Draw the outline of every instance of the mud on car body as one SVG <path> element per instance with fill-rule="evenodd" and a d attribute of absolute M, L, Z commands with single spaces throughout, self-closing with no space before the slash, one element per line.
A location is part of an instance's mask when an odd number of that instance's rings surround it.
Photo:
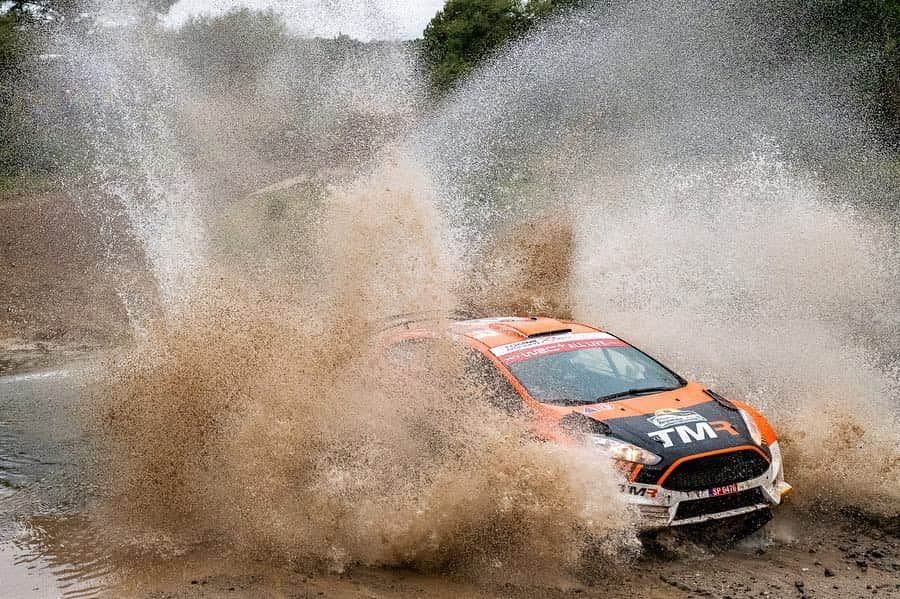
<path fill-rule="evenodd" d="M 688 381 L 617 336 L 587 325 L 547 318 L 500 317 L 452 322 L 449 332 L 474 350 L 473 355 L 509 392 L 502 395 L 503 408 L 531 412 L 535 433 L 542 438 L 565 443 L 581 437 L 596 446 L 622 474 L 620 489 L 641 513 L 640 527 L 651 530 L 752 514 L 765 515 L 792 489 L 784 480 L 781 451 L 776 435 L 766 419 L 747 404 L 729 400 L 696 383 Z M 395 336 L 396 342 L 435 335 L 433 329 L 413 319 L 400 322 L 401 334 Z"/>

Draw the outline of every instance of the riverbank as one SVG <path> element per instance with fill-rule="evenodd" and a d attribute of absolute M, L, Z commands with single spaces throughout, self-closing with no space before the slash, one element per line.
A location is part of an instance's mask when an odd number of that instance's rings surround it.
<path fill-rule="evenodd" d="M 88 195 L 96 200 L 99 191 L 81 188 L 65 189 L 45 185 L 20 188 L 0 188 L 0 375 L 48 367 L 78 355 L 119 344 L 130 339 L 128 295 L 136 289 L 152 294 L 152 285 L 141 249 L 129 238 L 124 218 L 114 201 L 85 203 L 81 199 Z"/>

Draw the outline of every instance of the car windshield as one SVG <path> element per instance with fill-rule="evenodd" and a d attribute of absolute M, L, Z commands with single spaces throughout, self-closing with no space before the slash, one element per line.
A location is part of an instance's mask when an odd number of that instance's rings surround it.
<path fill-rule="evenodd" d="M 675 389 L 682 386 L 683 382 L 679 377 L 639 350 L 624 343 L 618 346 L 585 348 L 546 354 L 506 364 L 510 370 L 534 399 L 540 402 L 562 405 L 573 405 L 599 403 L 629 396 Z"/>

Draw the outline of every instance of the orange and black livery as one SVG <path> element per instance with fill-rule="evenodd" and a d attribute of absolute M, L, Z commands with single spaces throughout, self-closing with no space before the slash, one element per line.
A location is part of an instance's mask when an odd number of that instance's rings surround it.
<path fill-rule="evenodd" d="M 391 345 L 448 334 L 473 350 L 472 354 L 507 390 L 504 407 L 525 412 L 532 418 L 534 432 L 545 440 L 563 443 L 585 441 L 595 446 L 622 476 L 619 488 L 642 514 L 641 527 L 649 530 L 748 515 L 764 516 L 756 519 L 762 524 L 792 488 L 784 480 L 781 450 L 773 429 L 762 415 L 745 403 L 727 399 L 700 384 L 688 380 L 614 334 L 585 324 L 548 318 L 502 317 L 432 322 L 412 317 L 399 319 L 390 329 Z"/>

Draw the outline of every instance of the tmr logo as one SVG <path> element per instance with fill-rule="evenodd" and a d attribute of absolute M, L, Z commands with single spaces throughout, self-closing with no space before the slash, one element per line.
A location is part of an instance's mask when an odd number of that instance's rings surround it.
<path fill-rule="evenodd" d="M 660 430 L 649 432 L 648 436 L 662 443 L 664 448 L 668 448 L 674 446 L 673 436 L 677 436 L 676 438 L 683 444 L 687 444 L 706 439 L 714 439 L 718 438 L 718 434 L 725 432 L 736 437 L 738 433 L 731 424 L 726 421 L 713 421 L 711 422 L 699 422 L 695 424 L 683 424 Z"/>
<path fill-rule="evenodd" d="M 655 498 L 658 494 L 658 490 L 654 488 L 633 486 L 635 485 L 618 484 L 620 492 L 639 497 Z"/>

